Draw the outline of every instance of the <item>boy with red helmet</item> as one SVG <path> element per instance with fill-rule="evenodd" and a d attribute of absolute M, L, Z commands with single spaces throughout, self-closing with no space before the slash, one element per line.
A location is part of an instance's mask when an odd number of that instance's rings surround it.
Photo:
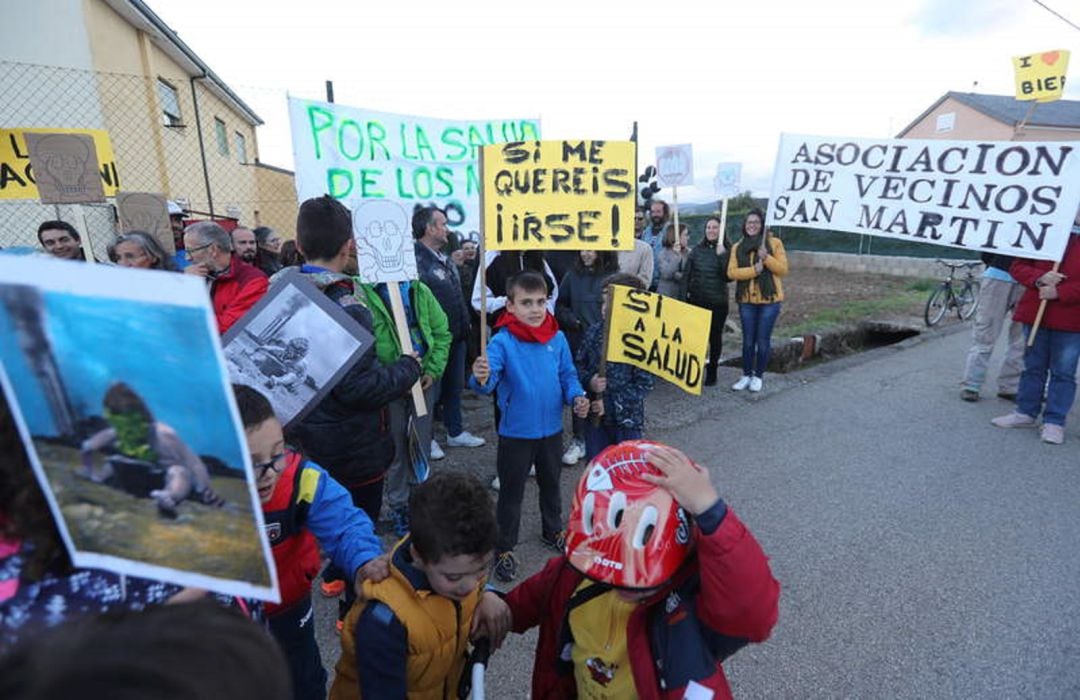
<path fill-rule="evenodd" d="M 592 461 L 579 483 L 568 528 L 566 555 L 551 559 L 544 569 L 507 594 L 515 633 L 541 627 L 534 665 L 531 697 L 536 698 L 727 698 L 732 696 L 720 662 L 746 644 L 765 640 L 778 618 L 779 586 L 757 541 L 719 497 L 706 471 L 676 449 L 651 442 L 631 441 L 608 448 Z"/>

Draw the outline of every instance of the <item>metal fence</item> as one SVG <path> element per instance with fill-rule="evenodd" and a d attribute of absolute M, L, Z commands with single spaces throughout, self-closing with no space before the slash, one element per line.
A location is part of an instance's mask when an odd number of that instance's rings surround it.
<path fill-rule="evenodd" d="M 188 219 L 230 218 L 249 226 L 267 225 L 279 230 L 286 239 L 293 236 L 297 206 L 292 173 L 259 163 L 255 127 L 241 108 L 219 89 L 200 78 L 171 79 L 0 61 L 0 127 L 7 129 L 61 128 L 106 130 L 115 156 L 115 174 L 121 191 L 157 192 L 179 202 L 190 212 Z M 77 205 L 45 205 L 34 199 L 11 199 L 11 193 L 27 175 L 28 162 L 23 154 L 12 155 L 10 143 L 0 151 L 7 154 L 0 166 L 0 246 L 37 246 L 36 229 L 43 220 L 64 219 L 82 233 L 98 259 L 105 259 L 105 248 L 118 231 L 113 198 L 104 203 Z"/>

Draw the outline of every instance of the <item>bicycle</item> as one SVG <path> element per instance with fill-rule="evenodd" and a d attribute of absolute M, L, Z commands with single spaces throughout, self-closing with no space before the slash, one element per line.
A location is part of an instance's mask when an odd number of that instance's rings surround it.
<path fill-rule="evenodd" d="M 958 315 L 961 320 L 967 320 L 973 316 L 978 306 L 979 283 L 974 274 L 975 269 L 983 264 L 979 262 L 954 263 L 939 259 L 936 261 L 949 268 L 949 275 L 932 291 L 925 308 L 924 319 L 927 326 L 932 327 L 939 323 L 949 309 L 956 309 Z M 965 272 L 963 279 L 956 279 L 956 271 L 962 267 Z"/>

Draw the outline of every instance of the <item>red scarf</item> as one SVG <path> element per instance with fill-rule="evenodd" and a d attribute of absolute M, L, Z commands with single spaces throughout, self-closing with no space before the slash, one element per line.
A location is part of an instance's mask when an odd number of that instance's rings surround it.
<path fill-rule="evenodd" d="M 505 328 L 517 338 L 523 341 L 544 344 L 551 340 L 559 329 L 557 322 L 550 312 L 546 312 L 543 322 L 537 327 L 530 326 L 524 323 L 511 313 L 504 312 L 494 326 L 498 328 Z"/>

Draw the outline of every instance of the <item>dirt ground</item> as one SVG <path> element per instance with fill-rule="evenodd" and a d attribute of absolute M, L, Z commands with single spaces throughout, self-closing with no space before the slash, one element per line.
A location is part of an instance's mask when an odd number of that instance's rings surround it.
<path fill-rule="evenodd" d="M 906 294 L 912 298 L 909 302 L 896 304 L 883 314 L 891 317 L 920 317 L 929 291 L 921 292 L 913 291 L 911 286 L 919 281 L 911 278 L 887 276 L 871 273 L 847 273 L 836 270 L 809 268 L 793 268 L 783 281 L 785 299 L 777 330 L 803 325 L 815 317 L 820 317 L 823 311 L 834 309 L 839 310 L 855 301 L 870 302 Z M 737 318 L 737 312 L 733 304 L 731 318 Z M 814 328 L 810 331 L 819 331 L 823 329 Z M 731 290 L 734 296 L 734 283 Z"/>

